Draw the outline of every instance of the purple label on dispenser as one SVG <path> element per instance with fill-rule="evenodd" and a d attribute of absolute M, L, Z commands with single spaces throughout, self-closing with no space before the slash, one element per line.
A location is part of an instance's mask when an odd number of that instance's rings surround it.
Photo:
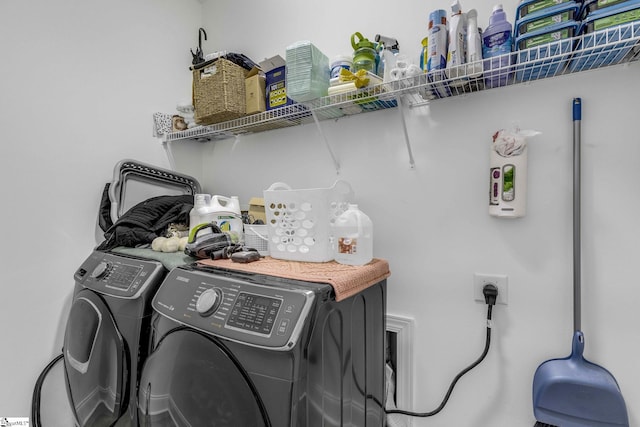
<path fill-rule="evenodd" d="M 499 205 L 499 191 L 501 170 L 498 166 L 491 169 L 490 180 L 490 205 Z"/>

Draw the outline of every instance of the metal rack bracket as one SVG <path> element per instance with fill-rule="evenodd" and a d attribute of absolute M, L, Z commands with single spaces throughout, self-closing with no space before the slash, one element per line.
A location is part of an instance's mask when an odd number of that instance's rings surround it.
<path fill-rule="evenodd" d="M 336 173 L 336 174 L 340 174 L 340 164 L 323 130 L 319 120 L 315 111 L 311 109 L 311 114 L 322 139 L 323 140 L 328 151 L 332 159 Z"/>
<path fill-rule="evenodd" d="M 415 162 L 412 151 L 411 144 L 407 128 L 404 109 L 403 107 L 402 96 L 398 96 L 396 99 L 398 105 L 398 109 L 400 117 L 403 130 L 404 137 L 407 149 L 409 159 L 410 167 L 411 169 L 415 169 Z"/>

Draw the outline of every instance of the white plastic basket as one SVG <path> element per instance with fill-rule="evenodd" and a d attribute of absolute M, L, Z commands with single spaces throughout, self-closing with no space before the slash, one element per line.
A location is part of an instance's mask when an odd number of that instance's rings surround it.
<path fill-rule="evenodd" d="M 273 184 L 264 192 L 265 210 L 269 240 L 269 252 L 271 257 L 281 259 L 298 261 L 319 262 L 331 261 L 334 257 L 331 245 L 331 226 L 339 215 L 346 211 L 349 202 L 353 202 L 354 194 L 352 188 L 346 181 L 337 180 L 332 187 L 327 188 L 305 189 L 293 190 L 289 185 L 279 182 Z"/>
<path fill-rule="evenodd" d="M 245 246 L 256 249 L 263 256 L 269 255 L 269 245 L 268 247 L 269 240 L 267 228 L 267 225 L 260 225 L 244 224 L 244 242 Z"/>

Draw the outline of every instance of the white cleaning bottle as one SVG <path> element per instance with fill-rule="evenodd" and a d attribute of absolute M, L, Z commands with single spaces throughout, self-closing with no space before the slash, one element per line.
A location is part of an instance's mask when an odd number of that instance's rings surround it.
<path fill-rule="evenodd" d="M 446 12 L 447 11 L 440 9 L 432 11 L 429 15 L 428 32 L 428 52 L 427 67 L 428 71 L 442 70 L 446 67 L 447 47 L 447 38 L 448 40 Z"/>
<path fill-rule="evenodd" d="M 203 215 L 205 213 L 200 211 L 209 205 L 211 199 L 211 195 L 202 193 L 194 194 L 194 206 L 190 212 L 189 221 L 189 232 L 191 233 L 194 228 L 203 222 L 207 222 Z"/>
<path fill-rule="evenodd" d="M 222 232 L 229 233 L 232 239 L 233 243 L 240 243 L 244 242 L 243 224 L 242 220 L 239 200 L 237 196 L 227 197 L 219 195 L 215 195 L 211 197 L 209 205 L 200 211 L 204 211 L 207 222 L 215 222 Z"/>
<path fill-rule="evenodd" d="M 471 9 L 466 15 L 467 21 L 467 30 L 466 34 L 467 38 L 467 55 L 466 59 L 468 76 L 471 78 L 477 78 L 481 77 L 483 68 L 482 61 L 482 42 L 479 28 L 477 22 L 477 12 L 475 9 Z"/>
<path fill-rule="evenodd" d="M 348 209 L 338 217 L 333 225 L 334 258 L 338 263 L 352 265 L 363 265 L 369 263 L 373 258 L 373 227 L 372 222 L 368 216 L 363 212 L 359 210 L 357 204 L 349 204 Z"/>
<path fill-rule="evenodd" d="M 466 41 L 467 43 L 465 16 L 462 12 L 460 4 L 458 0 L 456 0 L 451 6 L 452 15 L 449 21 L 449 33 L 446 65 L 448 78 L 464 77 L 465 73 L 464 67 L 460 67 L 465 63 L 466 51 Z"/>

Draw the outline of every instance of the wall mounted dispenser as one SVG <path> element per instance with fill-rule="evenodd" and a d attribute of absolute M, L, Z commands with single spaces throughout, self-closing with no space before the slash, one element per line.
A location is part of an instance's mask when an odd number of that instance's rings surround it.
<path fill-rule="evenodd" d="M 490 152 L 490 180 L 489 203 L 489 213 L 494 216 L 512 218 L 523 217 L 526 212 L 527 186 L 527 154 L 528 150 L 526 138 L 540 133 L 535 131 L 522 131 L 500 130 L 494 134 Z"/>

